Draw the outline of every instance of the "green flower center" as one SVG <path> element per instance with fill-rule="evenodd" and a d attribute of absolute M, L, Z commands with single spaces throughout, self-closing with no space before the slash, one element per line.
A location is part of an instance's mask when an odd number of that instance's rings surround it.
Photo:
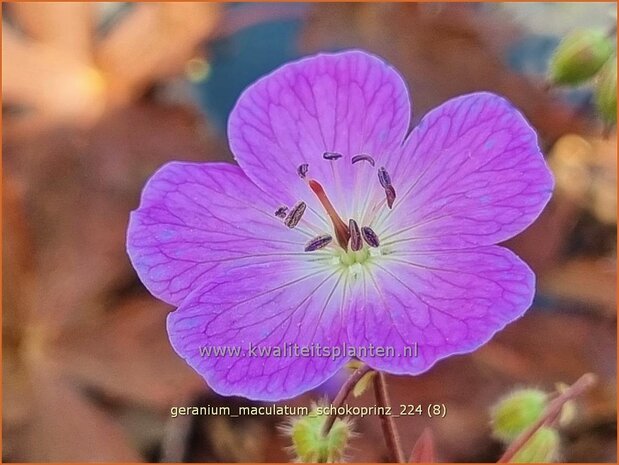
<path fill-rule="evenodd" d="M 362 264 L 366 262 L 370 257 L 370 253 L 369 248 L 365 247 L 357 251 L 338 249 L 338 252 L 340 263 L 345 266 L 348 267 L 352 266 L 356 264 Z"/>

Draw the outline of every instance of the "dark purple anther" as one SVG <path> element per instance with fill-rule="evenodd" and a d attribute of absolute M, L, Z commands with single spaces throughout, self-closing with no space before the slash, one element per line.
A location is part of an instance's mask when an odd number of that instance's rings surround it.
<path fill-rule="evenodd" d="M 378 176 L 380 183 L 383 188 L 387 189 L 388 186 L 391 186 L 391 179 L 388 173 L 385 168 L 386 167 L 380 167 L 378 171 Z"/>
<path fill-rule="evenodd" d="M 305 178 L 308 171 L 309 166 L 307 163 L 303 163 L 297 168 L 297 172 L 299 176 L 303 179 Z"/>
<path fill-rule="evenodd" d="M 307 205 L 303 202 L 298 202 L 292 209 L 287 216 L 284 221 L 285 225 L 290 228 L 293 228 L 298 225 L 304 213 Z"/>
<path fill-rule="evenodd" d="M 374 231 L 369 227 L 365 226 L 361 228 L 361 233 L 366 243 L 371 247 L 378 247 L 380 244 L 378 237 Z"/>
<path fill-rule="evenodd" d="M 363 246 L 362 241 L 361 233 L 359 227 L 357 223 L 354 219 L 350 219 L 349 222 L 350 244 L 351 250 L 356 251 L 361 250 L 362 246 Z"/>
<path fill-rule="evenodd" d="M 370 163 L 373 167 L 375 166 L 375 162 L 373 158 L 370 155 L 366 154 L 360 154 L 352 157 L 351 162 L 352 160 L 352 164 L 354 164 L 361 161 L 366 161 Z"/>
<path fill-rule="evenodd" d="M 340 153 L 334 152 L 324 152 L 323 154 L 323 158 L 327 160 L 336 160 L 343 157 L 344 156 Z"/>
<path fill-rule="evenodd" d="M 275 216 L 279 217 L 280 218 L 285 218 L 288 210 L 288 207 L 284 206 L 280 206 L 275 212 Z"/>
<path fill-rule="evenodd" d="M 388 207 L 391 209 L 395 200 L 396 196 L 396 194 L 395 189 L 390 185 L 386 187 L 385 186 L 385 190 L 387 202 Z"/>
<path fill-rule="evenodd" d="M 314 238 L 309 241 L 306 245 L 304 251 L 309 252 L 321 249 L 325 247 L 332 242 L 332 236 L 328 235 L 322 235 Z"/>

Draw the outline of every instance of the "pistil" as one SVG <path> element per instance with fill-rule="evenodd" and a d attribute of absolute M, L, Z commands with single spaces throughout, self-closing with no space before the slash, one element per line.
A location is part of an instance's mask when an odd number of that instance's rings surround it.
<path fill-rule="evenodd" d="M 309 179 L 308 185 L 318 198 L 332 222 L 338 244 L 345 250 L 347 249 L 348 242 L 350 238 L 350 233 L 347 225 L 341 218 L 328 198 L 324 189 L 320 183 L 313 179 Z"/>

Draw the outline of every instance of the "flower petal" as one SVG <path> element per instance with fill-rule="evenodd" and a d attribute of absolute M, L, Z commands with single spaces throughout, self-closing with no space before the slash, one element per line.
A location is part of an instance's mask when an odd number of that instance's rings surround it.
<path fill-rule="evenodd" d="M 246 177 L 238 166 L 224 163 L 210 163 L 206 164 L 173 162 L 162 167 L 149 181 L 144 189 L 139 208 L 131 214 L 127 237 L 127 248 L 132 263 L 142 281 L 154 296 L 177 306 L 194 289 L 201 286 L 209 271 L 223 262 L 261 259 L 269 260 L 273 257 L 302 252 L 304 242 L 313 234 L 306 230 L 312 226 L 303 223 L 293 230 L 283 226 L 282 220 L 273 215 L 278 206 L 273 199 L 259 189 Z"/>
<path fill-rule="evenodd" d="M 450 100 L 425 116 L 406 141 L 401 156 L 390 170 L 398 196 L 394 210 L 384 213 L 378 233 L 386 231 L 392 239 L 413 242 L 410 247 L 431 249 L 459 248 L 494 244 L 510 238 L 523 230 L 535 220 L 550 199 L 554 181 L 538 147 L 536 134 L 521 114 L 502 98 L 488 93 L 475 93 Z"/>
<path fill-rule="evenodd" d="M 471 352 L 485 343 L 499 330 L 522 315 L 531 305 L 535 287 L 535 276 L 526 264 L 510 251 L 497 245 L 453 252 L 431 253 L 412 253 L 408 256 L 389 258 L 375 262 L 376 268 L 364 275 L 364 279 L 353 284 L 361 287 L 360 292 L 351 291 L 355 297 L 349 329 L 349 341 L 359 347 L 393 347 L 394 353 L 384 357 L 360 357 L 374 368 L 397 374 L 416 374 L 426 371 L 438 360 L 454 354 Z M 414 344 L 417 344 L 418 356 L 414 356 Z"/>
<path fill-rule="evenodd" d="M 223 395 L 238 395 L 257 400 L 279 400 L 293 397 L 319 385 L 338 371 L 347 362 L 347 357 L 324 357 L 292 352 L 296 343 L 299 351 L 317 344 L 323 347 L 341 346 L 346 338 L 343 309 L 344 291 L 341 274 L 323 266 L 289 258 L 267 263 L 230 264 L 219 268 L 212 282 L 190 295 L 182 305 L 168 317 L 168 333 L 174 349 L 200 374 L 204 377 L 212 389 Z M 200 347 L 207 347 L 212 351 L 229 349 L 233 352 L 215 353 L 200 352 Z"/>
<path fill-rule="evenodd" d="M 349 51 L 341 53 L 318 55 L 285 65 L 252 85 L 242 94 L 230 116 L 228 130 L 231 148 L 239 164 L 256 184 L 284 201 L 290 202 L 308 195 L 307 187 L 297 174 L 297 167 L 304 163 L 309 163 L 309 176 L 324 183 L 336 201 L 350 199 L 351 188 L 356 185 L 363 189 L 367 184 L 358 177 L 375 176 L 375 169 L 363 162 L 351 166 L 351 157 L 364 153 L 371 155 L 379 164 L 401 145 L 409 126 L 411 109 L 406 86 L 400 75 L 391 67 L 378 58 L 360 51 Z M 344 157 L 333 161 L 322 159 L 325 152 L 340 152 Z"/>

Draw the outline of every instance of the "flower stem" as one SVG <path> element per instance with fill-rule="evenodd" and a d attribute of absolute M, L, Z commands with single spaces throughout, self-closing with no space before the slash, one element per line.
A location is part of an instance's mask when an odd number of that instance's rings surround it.
<path fill-rule="evenodd" d="M 596 382 L 596 376 L 590 373 L 584 375 L 580 378 L 552 401 L 550 403 L 540 418 L 535 423 L 516 438 L 510 445 L 497 463 L 509 463 L 517 453 L 531 438 L 539 429 L 554 422 L 560 414 L 564 404 L 591 388 Z"/>
<path fill-rule="evenodd" d="M 390 415 L 380 414 L 381 425 L 387 446 L 391 454 L 390 461 L 397 463 L 404 463 L 405 461 L 400 442 L 399 435 L 392 416 Z M 383 407 L 381 411 L 387 411 L 386 407 L 391 406 L 386 384 L 386 380 L 385 376 L 382 372 L 378 372 L 374 379 L 374 384 L 376 400 L 378 407 Z"/>
<path fill-rule="evenodd" d="M 344 383 L 340 389 L 332 404 L 336 409 L 342 405 L 350 393 L 365 374 L 372 370 L 369 366 L 363 365 L 356 370 Z M 323 435 L 327 435 L 338 416 L 336 412 L 328 417 L 323 427 Z"/>

